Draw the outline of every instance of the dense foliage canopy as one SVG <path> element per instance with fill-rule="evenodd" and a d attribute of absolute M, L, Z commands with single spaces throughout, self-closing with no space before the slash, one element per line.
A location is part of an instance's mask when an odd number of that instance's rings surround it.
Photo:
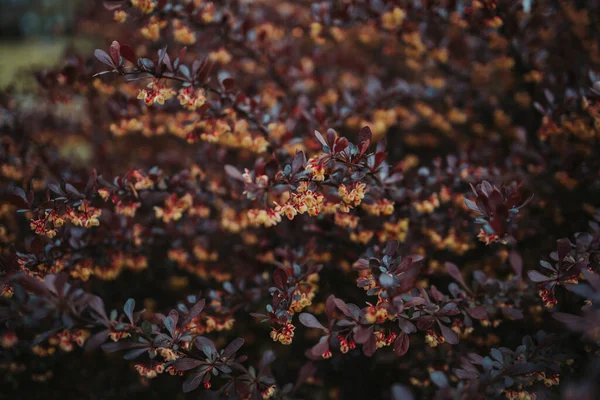
<path fill-rule="evenodd" d="M 0 94 L 0 372 L 0 398 L 89 399 L 146 398 L 333 399 L 593 399 L 598 397 L 600 323 L 600 52 L 600 5 L 599 1 L 517 0 L 289 0 L 133 0 L 97 2 L 79 16 L 78 31 L 102 38 L 103 47 L 90 54 L 67 53 L 59 68 L 36 73 L 40 89 L 26 97 L 8 90 Z"/>

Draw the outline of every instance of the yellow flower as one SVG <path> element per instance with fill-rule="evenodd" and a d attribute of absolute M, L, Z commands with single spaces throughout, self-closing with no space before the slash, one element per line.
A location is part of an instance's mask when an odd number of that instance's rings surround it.
<path fill-rule="evenodd" d="M 127 19 L 128 15 L 124 10 L 117 10 L 114 12 L 113 19 L 116 21 L 120 23 L 124 23 Z"/>

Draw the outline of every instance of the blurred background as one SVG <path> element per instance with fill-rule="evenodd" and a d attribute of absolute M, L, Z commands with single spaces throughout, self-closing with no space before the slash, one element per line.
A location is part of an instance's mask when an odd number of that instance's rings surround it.
<path fill-rule="evenodd" d="M 93 38 L 74 35 L 77 30 L 76 22 L 78 13 L 84 13 L 94 6 L 102 6 L 95 0 L 0 0 L 0 90 L 12 84 L 16 89 L 26 89 L 34 83 L 31 71 L 54 65 L 60 60 L 65 49 L 71 46 L 81 51 L 93 51 Z"/>

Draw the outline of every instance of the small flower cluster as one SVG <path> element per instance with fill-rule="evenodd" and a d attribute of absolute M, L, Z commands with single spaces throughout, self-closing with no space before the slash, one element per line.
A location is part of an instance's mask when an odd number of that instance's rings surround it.
<path fill-rule="evenodd" d="M 131 5 L 136 8 L 140 10 L 143 14 L 148 14 L 152 13 L 153 10 L 154 12 L 155 5 L 153 0 L 131 0 Z"/>
<path fill-rule="evenodd" d="M 244 120 L 237 119 L 234 111 L 230 110 L 224 111 L 232 118 L 226 119 L 219 119 L 200 124 L 199 128 L 204 131 L 199 136 L 200 139 L 209 143 L 217 143 L 224 146 L 237 149 L 245 149 L 260 154 L 266 152 L 269 144 L 265 137 L 256 133 L 251 132 L 247 122 Z M 188 136 L 188 141 L 195 142 L 196 136 Z"/>
<path fill-rule="evenodd" d="M 143 364 L 135 364 L 135 368 L 139 375 L 145 378 L 150 379 L 156 378 L 160 374 L 162 374 L 165 370 L 165 364 L 160 362 L 155 364 L 151 367 L 146 366 Z"/>
<path fill-rule="evenodd" d="M 322 194 L 313 192 L 312 190 L 307 189 L 307 185 L 300 185 L 296 192 L 292 193 L 290 199 L 281 205 L 275 202 L 275 206 L 274 210 L 278 215 L 287 217 L 290 221 L 298 214 L 302 214 L 306 213 L 311 216 L 318 216 L 322 206 L 324 197 Z"/>
<path fill-rule="evenodd" d="M 154 208 L 156 218 L 161 219 L 166 224 L 172 221 L 176 221 L 180 220 L 184 212 L 188 211 L 193 205 L 193 200 L 191 194 L 186 194 L 179 198 L 176 194 L 172 194 L 166 199 L 164 204 L 164 208 L 156 206 Z"/>
<path fill-rule="evenodd" d="M 182 106 L 186 109 L 194 112 L 197 108 L 201 107 L 205 104 L 206 100 L 205 94 L 203 89 L 195 89 L 190 87 L 180 89 L 177 98 Z"/>
<path fill-rule="evenodd" d="M 272 328 L 270 335 L 271 339 L 276 342 L 280 342 L 282 344 L 287 345 L 291 345 L 294 335 L 295 326 L 292 324 L 287 324 L 279 329 Z"/>
<path fill-rule="evenodd" d="M 53 210 L 45 212 L 43 217 L 36 219 L 32 219 L 30 223 L 30 228 L 38 235 L 42 235 L 51 238 L 55 237 L 57 233 L 57 228 L 61 227 L 67 222 L 77 226 L 88 228 L 100 225 L 99 219 L 103 210 L 90 206 L 88 200 L 83 200 L 77 208 L 72 208 L 67 206 L 64 212 Z"/>
<path fill-rule="evenodd" d="M 173 34 L 174 40 L 182 44 L 187 45 L 193 45 L 196 41 L 196 36 L 194 31 L 180 21 L 175 19 L 173 22 Z"/>
<path fill-rule="evenodd" d="M 147 89 L 141 89 L 137 97 L 139 99 L 144 100 L 144 102 L 147 106 L 151 106 L 155 103 L 162 105 L 168 100 L 175 96 L 176 92 L 172 89 L 164 86 L 159 80 L 154 80 L 147 85 Z"/>
<path fill-rule="evenodd" d="M 65 330 L 52 337 L 48 339 L 48 343 L 53 346 L 60 348 L 63 352 L 71 352 L 73 349 L 75 344 L 80 347 L 82 347 L 90 334 L 87 330 L 77 329 L 79 330 L 71 331 Z"/>
<path fill-rule="evenodd" d="M 14 331 L 5 331 L 0 338 L 0 346 L 6 350 L 11 348 L 15 346 L 18 342 L 19 341 L 17 336 Z"/>

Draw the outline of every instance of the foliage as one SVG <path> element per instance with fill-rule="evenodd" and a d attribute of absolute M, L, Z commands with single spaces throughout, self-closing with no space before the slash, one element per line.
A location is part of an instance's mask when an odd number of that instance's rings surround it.
<path fill-rule="evenodd" d="M 136 394 L 201 398 L 280 399 L 312 398 L 475 399 L 596 398 L 600 331 L 600 159 L 600 88 L 595 71 L 600 67 L 600 11 L 597 2 L 479 0 L 465 1 L 275 1 L 131 0 L 97 3 L 81 16 L 80 32 L 102 36 L 105 46 L 91 54 L 67 53 L 62 68 L 36 73 L 39 88 L 31 105 L 8 90 L 0 96 L 2 143 L 0 150 L 0 253 L 2 257 L 0 315 L 0 366 L 6 391 L 33 399 L 49 390 L 85 398 L 125 398 Z M 116 352 L 123 357 L 97 356 Z"/>

